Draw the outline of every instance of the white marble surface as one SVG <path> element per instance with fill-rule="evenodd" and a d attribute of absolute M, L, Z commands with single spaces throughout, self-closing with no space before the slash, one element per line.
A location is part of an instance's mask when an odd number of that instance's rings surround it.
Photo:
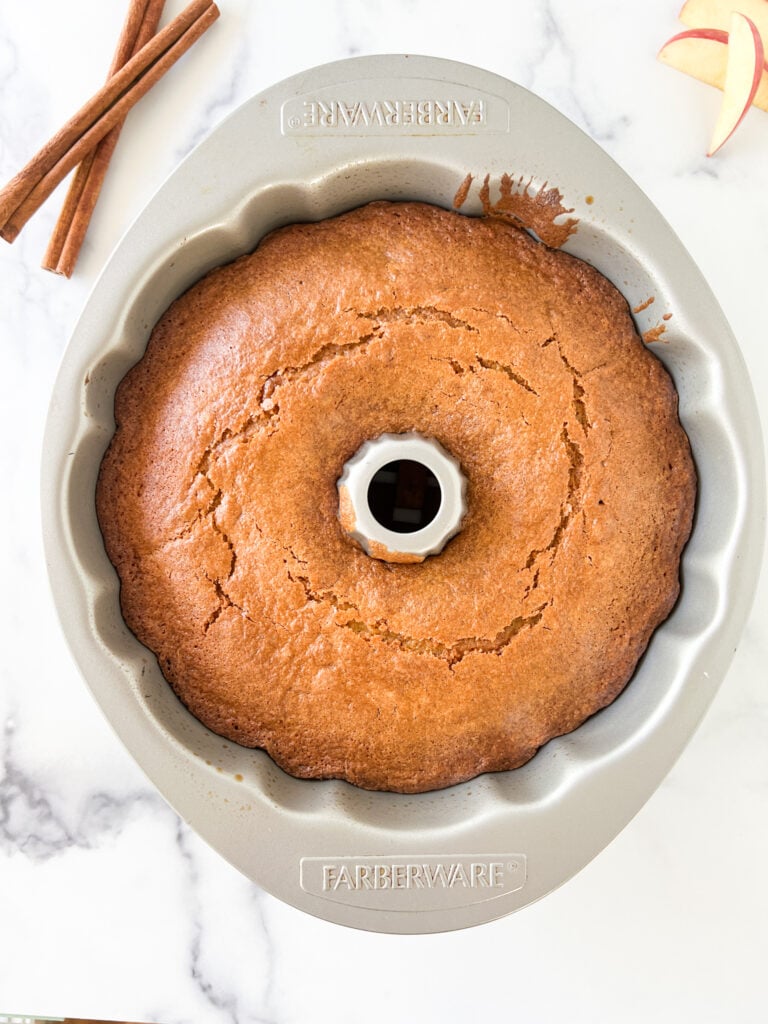
<path fill-rule="evenodd" d="M 128 120 L 76 275 L 69 283 L 37 268 L 58 208 L 49 202 L 12 246 L 0 247 L 0 333 L 5 371 L 0 378 L 3 499 L 2 676 L 0 699 L 0 1011 L 171 1022 L 353 1022 L 504 1020 L 577 1024 L 768 1021 L 768 741 L 766 683 L 768 591 L 765 575 L 732 668 L 700 730 L 658 792 L 610 847 L 561 890 L 510 918 L 465 932 L 414 938 L 357 933 L 307 917 L 260 892 L 213 853 L 169 810 L 118 743 L 91 700 L 63 643 L 48 590 L 41 544 L 38 473 L 45 413 L 59 359 L 88 290 L 124 230 L 178 161 L 226 114 L 254 92 L 303 68 L 354 54 L 409 51 L 459 59 L 501 73 L 538 93 L 583 127 L 627 170 L 667 217 L 703 270 L 737 335 L 758 395 L 768 395 L 765 301 L 768 260 L 768 116 L 755 110 L 716 160 L 703 157 L 720 95 L 654 62 L 655 50 L 677 27 L 678 0 L 623 4 L 603 0 L 487 1 L 476 7 L 453 0 L 320 0 L 316 3 L 221 0 L 222 19 Z M 6 180 L 102 81 L 122 16 L 122 1 L 9 0 L 0 7 L 0 179 Z M 181 8 L 181 0 L 168 0 L 168 16 Z"/>

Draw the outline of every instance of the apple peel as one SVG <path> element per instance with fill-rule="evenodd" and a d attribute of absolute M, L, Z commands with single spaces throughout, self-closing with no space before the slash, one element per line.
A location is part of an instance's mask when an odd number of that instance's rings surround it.
<path fill-rule="evenodd" d="M 672 44 L 685 39 L 705 39 L 718 42 L 724 44 L 728 43 L 729 35 L 727 31 L 715 28 L 695 28 L 682 31 L 672 37 L 664 43 L 659 53 L 659 57 L 663 51 Z"/>
<path fill-rule="evenodd" d="M 740 12 L 732 12 L 728 35 L 728 54 L 723 92 L 723 99 L 707 155 L 713 156 L 732 135 L 750 108 L 760 85 L 765 63 L 764 47 L 760 33 L 752 20 Z"/>

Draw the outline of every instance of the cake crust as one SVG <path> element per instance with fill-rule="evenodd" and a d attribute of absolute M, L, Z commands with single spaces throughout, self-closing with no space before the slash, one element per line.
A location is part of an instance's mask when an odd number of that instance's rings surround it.
<path fill-rule="evenodd" d="M 123 616 L 135 635 L 156 654 L 164 675 L 188 709 L 214 732 L 246 746 L 262 747 L 288 772 L 301 778 L 342 778 L 361 787 L 411 793 L 441 788 L 486 772 L 520 767 L 550 738 L 571 731 L 622 692 L 657 625 L 668 615 L 679 593 L 679 556 L 691 529 L 696 482 L 688 440 L 677 418 L 677 393 L 664 367 L 639 340 L 624 297 L 588 264 L 544 246 L 508 223 L 458 214 L 420 203 L 375 203 L 330 220 L 280 229 L 264 239 L 255 252 L 209 274 L 174 303 L 154 329 L 145 355 L 123 380 L 116 395 L 116 432 L 103 461 L 97 488 L 97 512 L 109 556 L 120 575 Z M 348 539 L 339 521 L 336 482 L 346 461 L 369 438 L 412 430 L 435 438 L 458 459 L 469 482 L 464 529 L 439 554 L 419 564 L 393 564 L 372 559 Z"/>

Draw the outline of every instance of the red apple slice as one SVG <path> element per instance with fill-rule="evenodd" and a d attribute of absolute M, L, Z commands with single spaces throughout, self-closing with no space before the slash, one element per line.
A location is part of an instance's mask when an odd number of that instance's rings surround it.
<path fill-rule="evenodd" d="M 707 155 L 713 156 L 730 137 L 741 122 L 752 104 L 759 87 L 764 67 L 764 47 L 759 31 L 752 20 L 739 12 L 733 12 L 728 33 L 728 54 L 722 104 Z"/>
<path fill-rule="evenodd" d="M 724 86 L 727 60 L 727 32 L 719 30 L 688 30 L 675 35 L 664 44 L 657 55 L 659 61 L 697 79 L 722 90 Z"/>
<path fill-rule="evenodd" d="M 728 29 L 732 12 L 738 11 L 752 20 L 763 38 L 764 46 L 768 45 L 768 0 L 686 0 L 679 14 L 680 21 L 692 28 L 711 28 L 724 30 Z"/>
<path fill-rule="evenodd" d="M 658 53 L 658 60 L 697 79 L 722 90 L 724 86 L 728 54 L 728 33 L 722 29 L 698 28 L 678 33 L 666 42 Z M 760 85 L 752 104 L 768 112 L 768 73 L 764 73 L 761 79 Z M 768 72 L 768 60 L 764 65 L 765 72 Z M 760 0 L 765 2 L 768 7 L 768 0 Z"/>

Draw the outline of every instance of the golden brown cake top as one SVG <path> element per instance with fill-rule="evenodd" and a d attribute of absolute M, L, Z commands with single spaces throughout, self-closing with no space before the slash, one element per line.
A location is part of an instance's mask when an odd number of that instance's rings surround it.
<path fill-rule="evenodd" d="M 585 263 L 543 246 L 515 227 L 415 203 L 375 203 L 330 220 L 278 230 L 253 253 L 208 275 L 173 304 L 152 333 L 146 355 L 119 387 L 116 403 L 117 432 L 103 463 L 96 502 L 107 549 L 121 577 L 123 610 L 128 625 L 152 651 L 181 700 L 212 730 L 246 745 L 264 747 L 284 769 L 300 777 L 339 777 L 369 788 L 413 792 L 445 786 L 485 771 L 518 767 L 550 738 L 573 729 L 622 690 L 656 625 L 669 613 L 678 593 L 679 556 L 691 525 L 696 480 L 671 378 L 637 336 L 625 301 L 610 283 Z M 371 558 L 349 540 L 339 522 L 336 483 L 344 464 L 368 438 L 411 431 L 434 438 L 459 461 L 469 483 L 464 528 L 440 553 L 419 564 L 394 564 Z"/>

